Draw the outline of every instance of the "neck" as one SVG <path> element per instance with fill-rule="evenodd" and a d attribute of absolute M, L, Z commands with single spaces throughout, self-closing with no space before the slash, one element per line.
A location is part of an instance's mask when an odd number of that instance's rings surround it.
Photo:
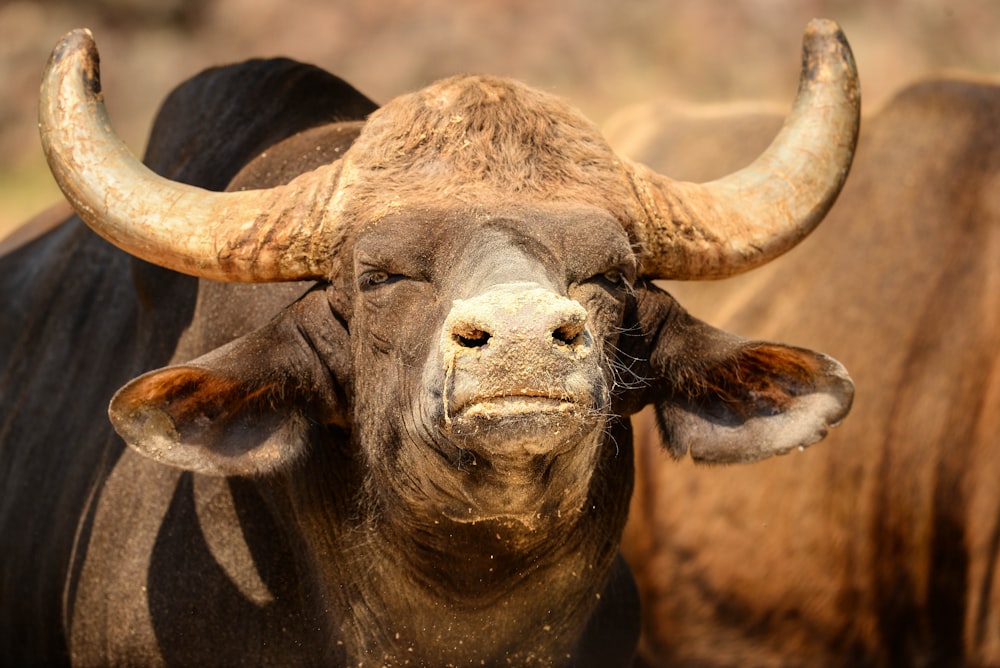
<path fill-rule="evenodd" d="M 371 476 L 355 496 L 369 504 L 346 513 L 331 508 L 333 500 L 320 474 L 312 493 L 300 488 L 291 492 L 314 585 L 321 592 L 334 642 L 346 650 L 347 656 L 384 662 L 435 665 L 468 663 L 471 656 L 489 665 L 509 660 L 524 664 L 530 657 L 543 658 L 542 663 L 562 663 L 582 633 L 615 558 L 631 490 L 631 450 L 595 446 L 598 456 L 588 467 L 596 476 L 571 480 L 574 467 L 561 462 L 552 464 L 541 496 L 525 506 L 507 505 L 508 512 L 478 515 L 482 508 L 457 503 L 443 506 L 401 495 L 400 486 Z M 530 484 L 525 487 L 506 490 L 514 496 L 528 494 Z M 466 501 L 482 490 L 466 488 Z M 488 482 L 473 475 L 473 481 L 483 486 Z"/>
<path fill-rule="evenodd" d="M 340 624 L 340 635 L 352 656 L 367 656 L 391 663 L 413 657 L 417 665 L 450 665 L 468 662 L 471 657 L 491 665 L 510 659 L 516 664 L 527 663 L 530 655 L 542 659 L 542 664 L 561 663 L 582 632 L 615 554 L 612 540 L 601 544 L 564 539 L 594 533 L 582 516 L 557 528 L 558 540 L 546 540 L 547 531 L 502 520 L 465 523 L 444 519 L 435 525 L 414 528 L 401 538 L 396 521 L 355 530 L 348 553 L 356 553 L 355 565 L 364 565 L 365 571 L 352 576 L 356 588 L 344 597 L 343 572 L 332 563 L 319 564 L 330 596 L 352 614 Z"/>

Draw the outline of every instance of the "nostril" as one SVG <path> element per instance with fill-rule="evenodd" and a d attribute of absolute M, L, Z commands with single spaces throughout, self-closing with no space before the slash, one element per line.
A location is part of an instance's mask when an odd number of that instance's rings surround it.
<path fill-rule="evenodd" d="M 570 345 L 577 343 L 584 329 L 584 323 L 565 323 L 554 330 L 552 335 L 555 340 L 563 344 Z"/>
<path fill-rule="evenodd" d="M 485 346 L 491 337 L 490 333 L 481 329 L 469 328 L 458 331 L 454 331 L 452 335 L 453 340 L 461 346 L 468 348 L 476 348 Z"/>

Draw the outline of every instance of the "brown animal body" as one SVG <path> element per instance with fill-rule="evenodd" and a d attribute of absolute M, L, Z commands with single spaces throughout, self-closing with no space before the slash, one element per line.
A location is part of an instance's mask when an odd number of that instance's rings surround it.
<path fill-rule="evenodd" d="M 564 101 L 507 79 L 456 76 L 379 108 L 333 75 L 288 60 L 258 61 L 207 71 L 175 90 L 156 119 L 144 168 L 115 137 L 102 102 L 94 40 L 81 30 L 57 44 L 43 83 L 39 126 L 51 169 L 79 217 L 22 242 L 0 260 L 0 630 L 0 663 L 15 665 L 628 665 L 635 651 L 639 612 L 632 578 L 618 551 L 633 484 L 630 414 L 652 404 L 671 436 L 670 451 L 703 461 L 750 462 L 811 446 L 846 416 L 854 391 L 844 368 L 832 358 L 800 348 L 734 337 L 694 319 L 651 279 L 729 276 L 770 261 L 809 234 L 838 195 L 854 152 L 859 106 L 853 61 L 843 36 L 832 22 L 816 22 L 807 31 L 800 91 L 783 131 L 755 165 L 708 184 L 676 182 L 616 155 L 593 125 Z"/>
<path fill-rule="evenodd" d="M 1000 355 L 1000 87 L 992 83 L 942 78 L 912 85 L 863 123 L 851 179 L 821 230 L 790 255 L 758 271 L 722 283 L 673 285 L 669 289 L 700 315 L 746 336 L 782 335 L 832 352 L 850 368 L 858 389 L 852 419 L 820 450 L 747 468 L 705 469 L 663 460 L 651 418 L 637 423 L 637 484 L 624 551 L 636 575 L 644 608 L 643 654 L 651 665 L 828 666 L 1000 666 Z M 722 156 L 715 148 L 747 147 L 743 160 L 768 141 L 767 128 L 781 123 L 778 116 L 740 114 L 733 118 L 669 115 L 643 130 L 644 138 L 608 130 L 609 138 L 658 168 L 688 178 L 711 178 L 733 167 L 734 152 Z M 748 122 L 758 125 L 757 134 L 747 135 Z"/>

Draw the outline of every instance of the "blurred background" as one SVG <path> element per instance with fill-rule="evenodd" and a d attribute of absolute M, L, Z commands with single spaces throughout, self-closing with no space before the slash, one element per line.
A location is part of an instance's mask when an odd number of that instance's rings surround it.
<path fill-rule="evenodd" d="M 865 109 L 871 111 L 907 82 L 945 69 L 1000 76 L 1000 2 L 993 0 L 633 0 L 617 3 L 598 0 L 159 0 L 0 0 L 0 235 L 61 197 L 45 168 L 35 123 L 39 79 L 51 48 L 62 34 L 75 27 L 91 27 L 100 49 L 107 106 L 118 131 L 137 154 L 141 154 L 149 126 L 161 100 L 175 84 L 209 66 L 261 56 L 282 55 L 317 64 L 337 74 L 380 103 L 452 73 L 477 72 L 506 75 L 567 97 L 599 124 L 619 108 L 665 97 L 687 102 L 719 102 L 749 99 L 790 103 L 796 87 L 802 29 L 811 17 L 824 16 L 840 21 L 854 49 L 861 76 Z"/>

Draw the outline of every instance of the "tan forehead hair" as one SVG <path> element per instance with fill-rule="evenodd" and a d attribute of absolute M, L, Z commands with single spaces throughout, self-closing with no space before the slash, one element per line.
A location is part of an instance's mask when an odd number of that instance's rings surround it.
<path fill-rule="evenodd" d="M 444 80 L 417 92 L 395 99 L 371 116 L 360 136 L 347 155 L 341 183 L 353 205 L 367 207 L 369 215 L 379 208 L 426 202 L 428 198 L 453 198 L 468 204 L 488 198 L 577 201 L 602 207 L 624 222 L 629 191 L 619 161 L 594 124 L 561 98 L 504 78 L 481 76 L 460 76 Z"/>

